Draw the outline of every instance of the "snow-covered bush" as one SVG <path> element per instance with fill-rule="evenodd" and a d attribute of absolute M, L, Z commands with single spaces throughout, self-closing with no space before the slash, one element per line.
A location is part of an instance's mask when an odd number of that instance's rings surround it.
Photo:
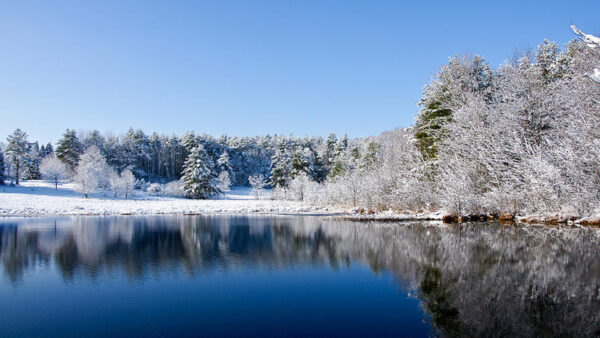
<path fill-rule="evenodd" d="M 151 183 L 146 187 L 145 191 L 150 194 L 153 195 L 161 195 L 164 187 L 163 184 L 157 183 Z"/>
<path fill-rule="evenodd" d="M 166 196 L 183 197 L 185 196 L 183 185 L 182 181 L 177 180 L 169 182 L 163 186 L 162 190 L 162 194 Z"/>

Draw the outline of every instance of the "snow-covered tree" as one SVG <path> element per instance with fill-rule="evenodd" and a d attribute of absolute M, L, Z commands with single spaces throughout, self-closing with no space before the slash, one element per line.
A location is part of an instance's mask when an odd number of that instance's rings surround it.
<path fill-rule="evenodd" d="M 0 151 L 0 185 L 4 185 L 5 183 L 5 164 L 4 155 L 2 151 Z"/>
<path fill-rule="evenodd" d="M 214 167 L 214 162 L 207 154 L 202 145 L 199 145 L 191 149 L 183 168 L 183 173 L 181 180 L 186 197 L 194 199 L 205 199 L 221 193 L 217 185 L 216 173 Z"/>
<path fill-rule="evenodd" d="M 109 182 L 111 190 L 114 192 L 114 196 L 117 197 L 120 195 L 123 195 L 125 199 L 126 199 L 132 195 L 134 190 L 136 181 L 135 177 L 132 172 L 131 168 L 125 168 L 119 175 L 116 171 L 112 170 L 109 175 Z"/>
<path fill-rule="evenodd" d="M 69 171 L 66 165 L 53 155 L 49 155 L 42 159 L 39 167 L 42 178 L 54 184 L 56 190 L 59 181 L 69 178 Z"/>
<path fill-rule="evenodd" d="M 92 131 L 87 133 L 83 135 L 82 140 L 83 145 L 84 149 L 86 149 L 91 146 L 95 146 L 102 152 L 104 151 L 105 147 L 105 138 L 98 130 L 94 130 Z"/>
<path fill-rule="evenodd" d="M 40 155 L 40 150 L 38 142 L 30 143 L 28 156 L 26 160 L 25 165 L 24 175 L 26 179 L 36 180 L 41 178 L 41 175 L 39 167 L 42 158 Z"/>
<path fill-rule="evenodd" d="M 81 193 L 86 197 L 102 188 L 104 189 L 109 187 L 110 168 L 108 166 L 105 159 L 96 146 L 91 146 L 79 157 L 79 161 L 75 171 L 74 181 L 77 185 L 77 191 Z"/>
<path fill-rule="evenodd" d="M 54 149 L 51 143 L 50 142 L 45 145 L 40 146 L 40 150 L 39 154 L 40 158 L 43 158 L 54 153 Z"/>
<path fill-rule="evenodd" d="M 423 96 L 419 102 L 420 110 L 416 118 L 415 137 L 419 148 L 425 159 L 434 159 L 437 153 L 437 144 L 445 135 L 445 126 L 451 119 L 453 111 L 459 108 L 464 104 L 466 96 L 475 92 L 488 96 L 493 84 L 493 74 L 487 62 L 480 56 L 469 57 L 452 56 L 447 65 L 442 66 L 429 85 L 425 86 L 423 90 Z"/>
<path fill-rule="evenodd" d="M 276 150 L 272 158 L 272 166 L 271 170 L 270 183 L 273 188 L 283 188 L 287 187 L 288 182 L 290 178 L 291 170 L 292 172 L 291 160 L 289 156 L 283 147 Z"/>
<path fill-rule="evenodd" d="M 228 173 L 230 176 L 233 172 L 233 169 L 231 163 L 230 157 L 227 151 L 223 151 L 223 152 L 219 157 L 217 161 L 217 168 L 219 172 L 223 172 L 224 171 Z"/>
<path fill-rule="evenodd" d="M 9 161 L 14 167 L 14 172 L 15 184 L 19 184 L 19 180 L 23 172 L 24 167 L 28 158 L 29 148 L 30 150 L 30 145 L 27 139 L 27 134 L 20 129 L 16 129 L 12 134 L 7 137 L 8 144 L 5 150 Z"/>
<path fill-rule="evenodd" d="M 573 31 L 589 48 L 594 49 L 598 54 L 600 51 L 600 38 L 589 34 L 586 34 L 579 30 L 575 25 L 570 25 Z M 586 75 L 596 82 L 600 84 L 600 68 L 593 68 L 593 73 L 587 73 Z"/>
<path fill-rule="evenodd" d="M 83 146 L 81 142 L 77 136 L 75 130 L 67 129 L 63 135 L 63 136 L 58 142 L 57 147 L 55 151 L 57 158 L 64 162 L 69 168 L 69 169 L 74 170 L 78 164 L 79 158 L 83 152 Z"/>
<path fill-rule="evenodd" d="M 226 171 L 221 171 L 217 179 L 218 179 L 218 189 L 222 192 L 229 192 L 231 189 L 231 181 L 229 173 Z"/>
<path fill-rule="evenodd" d="M 290 178 L 292 179 L 301 174 L 306 174 L 304 175 L 312 176 L 314 172 L 313 160 L 310 153 L 309 149 L 301 150 L 299 149 L 294 155 L 291 160 L 291 167 Z"/>
<path fill-rule="evenodd" d="M 248 178 L 251 188 L 252 192 L 256 199 L 261 199 L 261 195 L 265 188 L 267 184 L 267 181 L 265 177 L 261 174 L 254 174 L 256 175 L 252 175 Z"/>

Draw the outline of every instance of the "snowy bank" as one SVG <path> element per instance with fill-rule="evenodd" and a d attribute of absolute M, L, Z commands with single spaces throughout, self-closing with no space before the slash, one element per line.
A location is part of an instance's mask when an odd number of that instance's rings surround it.
<path fill-rule="evenodd" d="M 242 213 L 285 214 L 322 214 L 331 215 L 343 213 L 343 209 L 311 206 L 298 202 L 286 201 L 277 201 L 266 199 L 257 200 L 250 194 L 250 190 L 245 188 L 236 188 L 229 193 L 216 199 L 206 200 L 195 200 L 173 197 L 155 196 L 139 191 L 133 199 L 116 199 L 110 197 L 110 193 L 93 195 L 86 199 L 80 194 L 75 192 L 73 184 L 61 184 L 56 191 L 53 185 L 39 181 L 27 181 L 18 186 L 0 186 L 0 216 L 38 216 L 61 215 L 120 215 L 169 214 L 208 214 L 219 213 L 238 214 Z"/>

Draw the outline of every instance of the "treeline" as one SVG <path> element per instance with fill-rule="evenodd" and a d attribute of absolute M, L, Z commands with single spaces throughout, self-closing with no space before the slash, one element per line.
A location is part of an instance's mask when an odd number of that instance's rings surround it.
<path fill-rule="evenodd" d="M 350 162 L 357 165 L 374 161 L 376 146 L 367 139 L 350 139 L 346 136 L 341 137 L 331 134 L 326 138 L 316 137 L 270 136 L 240 137 L 197 135 L 191 131 L 182 136 L 148 135 L 141 130 L 131 128 L 123 136 L 104 135 L 97 131 L 79 132 L 67 129 L 55 146 L 50 144 L 39 146 L 37 142 L 30 142 L 27 134 L 19 128 L 6 138 L 8 143 L 0 152 L 0 183 L 10 178 L 15 184 L 19 184 L 19 179 L 36 179 L 45 178 L 56 184 L 61 180 L 68 179 L 75 181 L 86 196 L 97 190 L 110 190 L 108 179 L 114 171 L 117 175 L 127 171 L 135 176 L 137 188 L 153 182 L 164 183 L 179 181 L 181 186 L 171 186 L 169 194 L 176 194 L 177 190 L 191 198 L 208 198 L 228 190 L 231 185 L 248 185 L 253 178 L 261 181 L 262 186 L 268 185 L 285 189 L 293 179 L 302 174 L 316 182 L 323 182 L 327 179 L 342 174 Z M 91 181 L 95 182 L 91 190 L 84 187 Z M 87 159 L 83 168 L 81 158 Z M 85 180 L 82 176 L 83 172 L 88 176 Z"/>

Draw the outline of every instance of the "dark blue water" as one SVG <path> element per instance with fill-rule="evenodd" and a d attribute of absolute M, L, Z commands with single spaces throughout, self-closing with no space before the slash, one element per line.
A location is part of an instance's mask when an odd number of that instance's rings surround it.
<path fill-rule="evenodd" d="M 599 334 L 600 301 L 598 233 L 591 229 L 503 227 L 491 224 L 476 224 L 447 227 L 429 224 L 369 224 L 324 220 L 317 217 L 173 216 L 122 217 L 97 217 L 0 219 L 0 336 L 393 336 L 590 335 Z"/>

